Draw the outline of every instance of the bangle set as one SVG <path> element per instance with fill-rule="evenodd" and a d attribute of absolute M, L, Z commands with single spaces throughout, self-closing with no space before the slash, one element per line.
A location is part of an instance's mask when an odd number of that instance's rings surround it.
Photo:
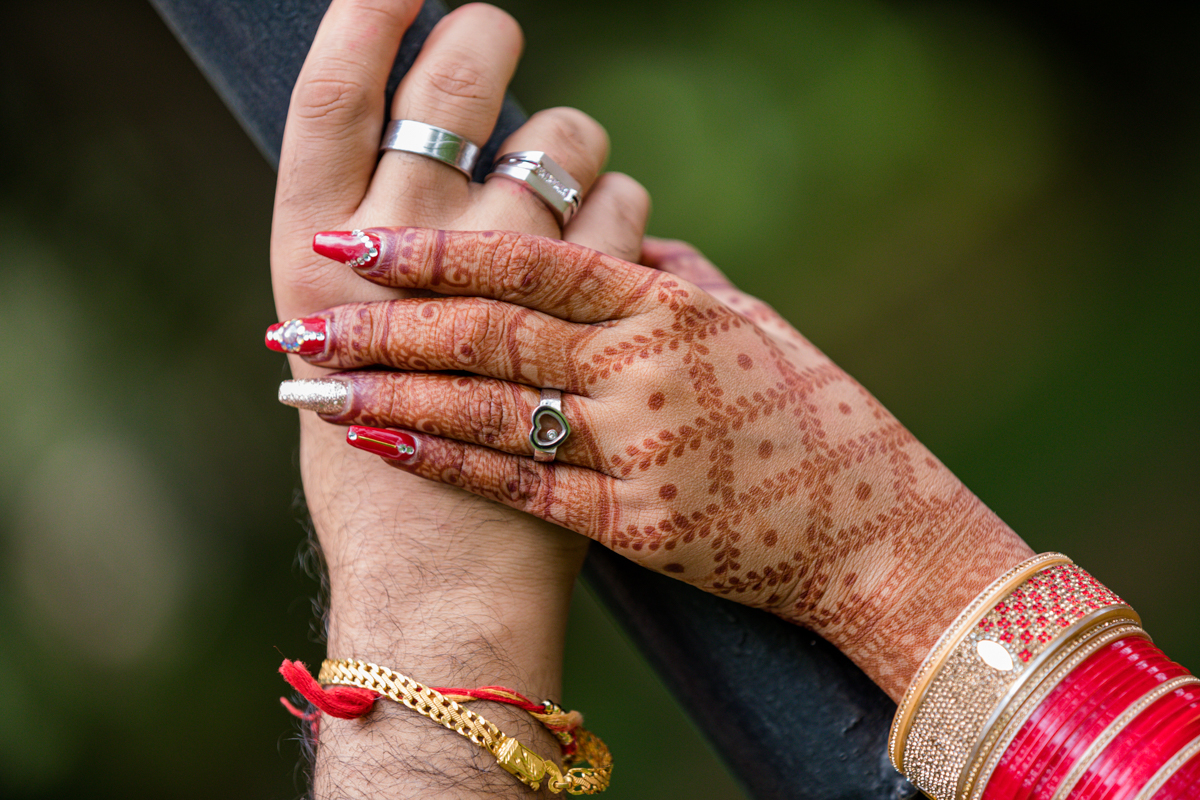
<path fill-rule="evenodd" d="M 893 765 L 934 800 L 1169 800 L 1200 797 L 1200 680 L 1167 658 L 1142 629 L 1140 618 L 1125 602 L 1060 553 L 1046 553 L 1019 564 L 981 592 L 934 645 L 899 704 L 888 742 Z"/>

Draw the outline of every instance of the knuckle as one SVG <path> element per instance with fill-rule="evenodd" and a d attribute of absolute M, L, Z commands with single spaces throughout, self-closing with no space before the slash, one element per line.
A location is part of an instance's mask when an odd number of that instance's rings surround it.
<path fill-rule="evenodd" d="M 428 100 L 437 100 L 444 96 L 457 99 L 474 100 L 483 99 L 493 96 L 497 90 L 496 81 L 490 70 L 475 55 L 460 51 L 450 53 L 427 68 L 423 75 Z"/>
<path fill-rule="evenodd" d="M 509 411 L 510 393 L 506 391 L 504 385 L 493 381 L 477 381 L 469 388 L 466 402 L 468 411 L 466 425 L 475 431 L 481 444 L 491 445 L 508 440 L 512 425 L 512 416 Z"/>
<path fill-rule="evenodd" d="M 327 306 L 337 298 L 341 288 L 338 276 L 322 265 L 298 258 L 287 262 L 285 267 L 277 272 L 276 280 L 286 286 L 289 297 L 298 301 L 302 307 L 319 308 Z"/>
<path fill-rule="evenodd" d="M 502 290 L 506 296 L 520 298 L 524 297 L 537 288 L 538 281 L 534 277 L 533 265 L 541 263 L 545 248 L 545 242 L 538 237 L 511 233 L 504 233 L 496 237 L 487 266 L 495 286 Z"/>
<path fill-rule="evenodd" d="M 610 173 L 605 176 L 605 186 L 611 195 L 614 208 L 620 222 L 640 229 L 649 215 L 651 207 L 651 198 L 647 189 L 635 179 L 622 173 Z"/>
<path fill-rule="evenodd" d="M 354 11 L 355 17 L 361 28 L 369 26 L 385 30 L 403 29 L 408 26 L 411 21 L 413 14 L 408 3 L 380 2 L 376 0 L 369 0 L 358 4 Z"/>
<path fill-rule="evenodd" d="M 365 119 L 371 111 L 367 92 L 361 82 L 350 76 L 346 67 L 334 65 L 319 66 L 313 70 L 321 76 L 298 83 L 293 96 L 292 106 L 298 116 L 308 120 L 321 120 L 345 127 Z"/>
<path fill-rule="evenodd" d="M 465 444 L 445 439 L 442 457 L 442 463 L 438 465 L 443 481 L 473 491 L 479 490 L 483 484 L 473 480 L 479 476 L 472 475 L 472 465 L 467 456 L 468 449 Z"/>
<path fill-rule="evenodd" d="M 355 303 L 353 315 L 357 341 L 356 348 L 362 352 L 365 362 L 391 365 L 404 361 L 405 352 L 393 352 L 392 345 L 393 340 L 404 341 L 403 332 L 404 316 L 401 312 L 402 306 L 392 302 L 374 304 L 370 303 Z"/>
<path fill-rule="evenodd" d="M 548 502 L 547 492 L 546 469 L 529 458 L 515 457 L 507 459 L 503 479 L 502 487 L 507 499 L 525 509 L 544 507 Z"/>
<path fill-rule="evenodd" d="M 389 376 L 381 380 L 377 379 L 369 381 L 373 391 L 368 395 L 368 399 L 373 397 L 379 412 L 375 420 L 389 420 L 403 419 L 411 410 L 411 404 L 406 390 L 408 386 L 402 386 L 400 380 L 393 379 Z"/>
<path fill-rule="evenodd" d="M 630 179 L 630 185 L 626 185 L 606 175 L 588 197 L 587 206 L 593 224 L 603 224 L 606 235 L 603 246 L 597 247 L 604 252 L 625 260 L 636 261 L 641 252 L 643 234 L 649 215 L 649 195 L 640 185 Z"/>
<path fill-rule="evenodd" d="M 608 149 L 608 134 L 602 125 L 586 113 L 572 107 L 557 107 L 537 113 L 531 120 L 541 131 L 540 135 L 548 142 L 553 142 L 556 148 L 562 148 L 564 158 L 572 157 L 590 162 L 602 160 Z"/>
<path fill-rule="evenodd" d="M 467 302 L 448 302 L 444 304 L 444 315 L 435 346 L 440 352 L 449 353 L 458 364 L 469 367 L 489 362 L 503 336 L 503 321 L 500 306 L 496 303 L 484 300 L 472 300 Z"/>

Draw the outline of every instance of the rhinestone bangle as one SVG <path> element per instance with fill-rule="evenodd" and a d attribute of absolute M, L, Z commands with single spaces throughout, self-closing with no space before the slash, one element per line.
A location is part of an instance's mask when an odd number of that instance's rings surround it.
<path fill-rule="evenodd" d="M 917 786 L 937 800 L 950 800 L 962 795 L 964 774 L 978 774 L 971 767 L 987 757 L 991 749 L 981 747 L 995 725 L 1008 716 L 1012 701 L 1047 676 L 1044 667 L 1068 655 L 1097 629 L 1120 624 L 1140 625 L 1138 615 L 1118 597 L 1060 553 L 1046 553 L 1025 561 L 992 583 L 959 616 L 926 657 L 899 706 L 889 741 L 889 754 L 897 768 Z"/>

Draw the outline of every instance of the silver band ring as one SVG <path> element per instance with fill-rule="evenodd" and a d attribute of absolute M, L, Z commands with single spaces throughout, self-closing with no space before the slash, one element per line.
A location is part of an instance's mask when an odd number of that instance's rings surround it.
<path fill-rule="evenodd" d="M 529 440 L 534 452 L 534 460 L 540 462 L 549 462 L 555 460 L 557 447 L 567 439 L 571 432 L 571 427 L 562 411 L 561 391 L 553 389 L 542 389 L 539 403 L 532 413 Z"/>
<path fill-rule="evenodd" d="M 543 151 L 520 151 L 501 155 L 485 180 L 498 176 L 509 178 L 525 184 L 541 199 L 555 216 L 561 226 L 565 226 L 577 210 L 581 201 L 581 185 Z"/>
<path fill-rule="evenodd" d="M 413 120 L 402 119 L 388 122 L 379 150 L 393 150 L 421 155 L 444 163 L 460 171 L 470 179 L 480 153 L 479 147 L 463 137 L 444 129 Z"/>

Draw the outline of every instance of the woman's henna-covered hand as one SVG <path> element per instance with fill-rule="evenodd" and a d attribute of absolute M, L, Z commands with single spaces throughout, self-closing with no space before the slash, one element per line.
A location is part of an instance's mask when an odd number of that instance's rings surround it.
<path fill-rule="evenodd" d="M 384 364 L 401 372 L 352 372 L 336 376 L 350 388 L 345 407 L 326 420 L 414 431 L 416 454 L 389 462 L 429 479 L 458 486 L 587 535 L 643 565 L 818 630 L 850 655 L 893 696 L 900 694 L 939 632 L 984 584 L 1029 554 L 1029 549 L 864 389 L 765 304 L 738 291 L 703 257 L 682 243 L 646 241 L 642 266 L 550 239 L 500 232 L 458 233 L 419 229 L 376 230 L 382 253 L 359 272 L 382 285 L 454 296 L 340 306 L 313 316 L 326 326 L 326 347 L 309 361 L 342 369 Z M 527 439 L 541 388 L 559 388 L 573 431 L 551 464 L 534 462 Z"/>

